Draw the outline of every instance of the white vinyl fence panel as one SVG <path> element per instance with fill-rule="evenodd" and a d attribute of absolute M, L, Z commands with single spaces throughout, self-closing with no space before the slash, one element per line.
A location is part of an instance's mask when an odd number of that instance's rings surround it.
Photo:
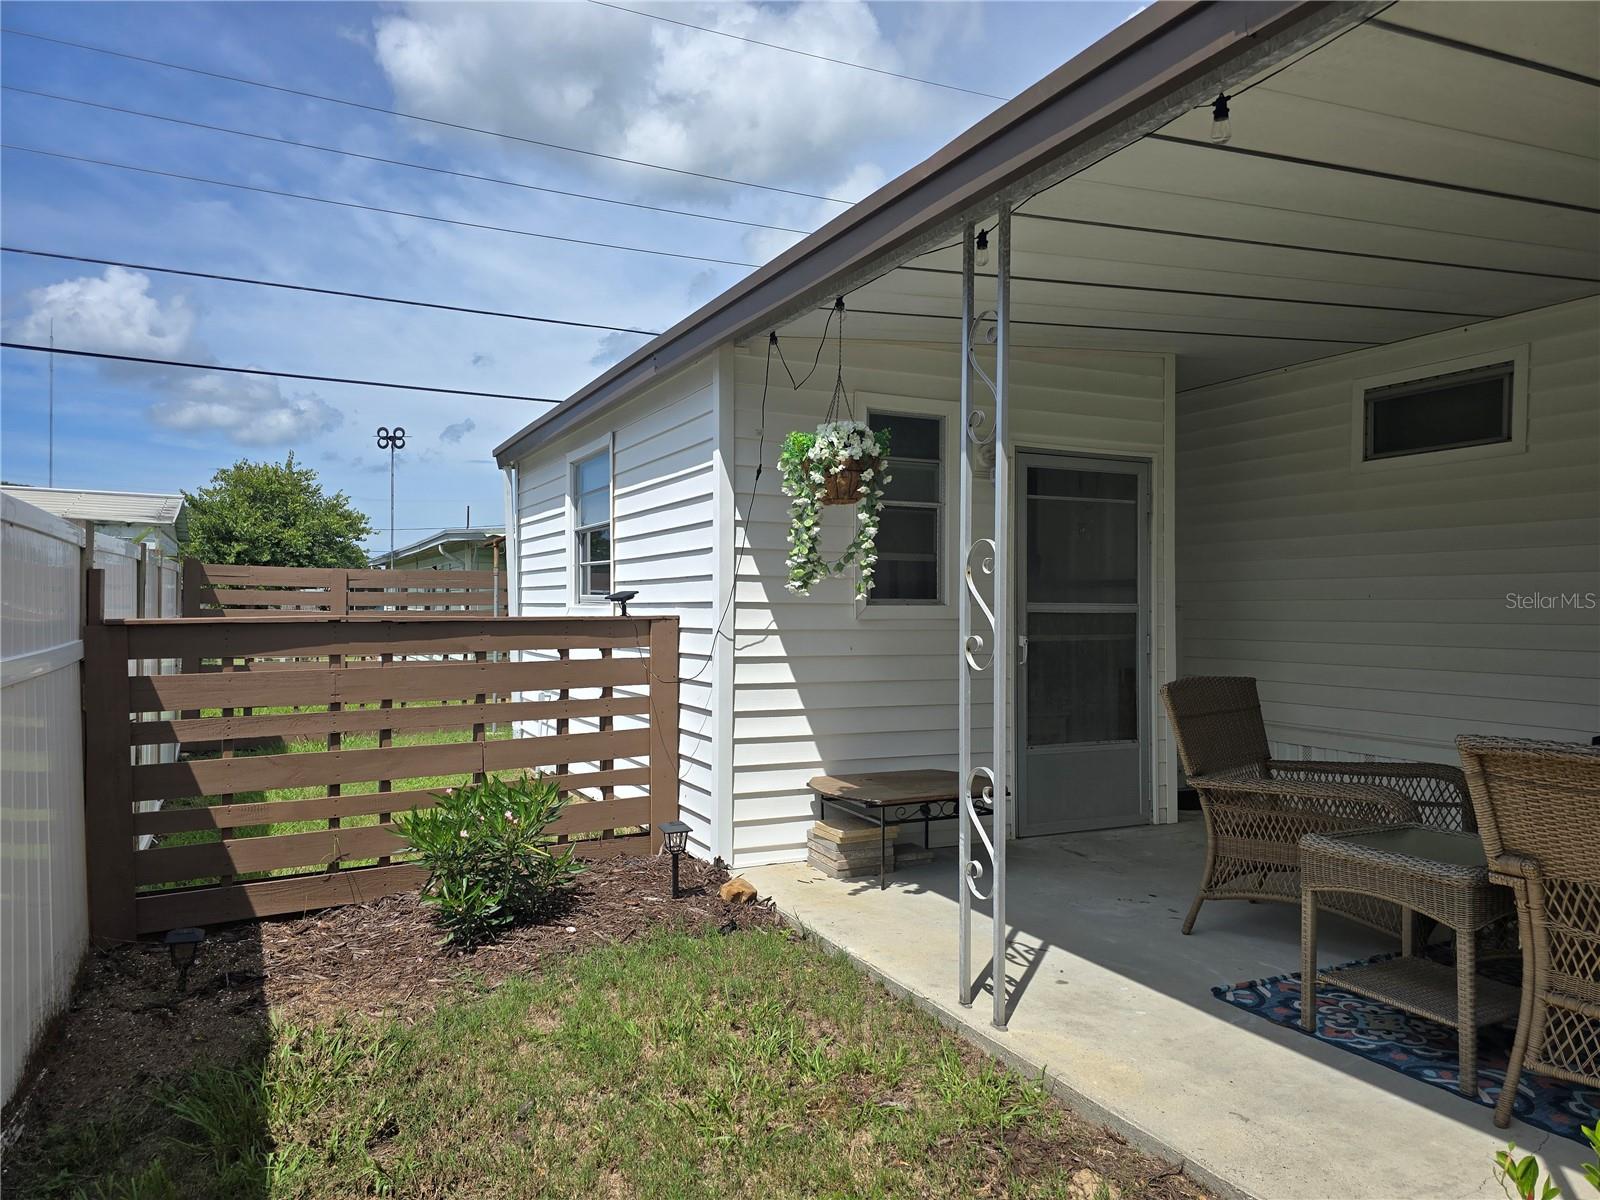
<path fill-rule="evenodd" d="M 3 1000 L 0 1040 L 0 1067 L 5 1097 L 10 1098 L 32 1045 L 48 1020 L 66 1002 L 88 935 L 85 877 L 80 703 L 82 530 L 6 495 L 0 520 L 0 661 L 0 925 L 0 996 Z"/>
<path fill-rule="evenodd" d="M 5 1099 L 10 1100 L 31 1049 L 51 1017 L 65 1004 L 88 940 L 80 688 L 84 548 L 88 540 L 83 529 L 5 494 L 0 500 L 0 816 L 0 1081 Z M 115 538 L 94 538 L 94 565 L 106 571 L 106 615 L 117 617 L 179 615 L 179 562 Z M 176 747 L 140 747 L 141 761 L 171 761 Z"/>

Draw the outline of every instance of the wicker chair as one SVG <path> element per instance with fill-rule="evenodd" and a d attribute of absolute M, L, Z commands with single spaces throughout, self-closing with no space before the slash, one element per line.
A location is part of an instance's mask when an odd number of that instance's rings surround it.
<path fill-rule="evenodd" d="M 1497 1127 L 1508 1126 L 1522 1070 L 1600 1087 L 1600 749 L 1573 744 L 1484 737 L 1460 737 L 1457 741 L 1493 879 L 1515 890 L 1524 965 L 1521 1007 L 1513 1048 L 1494 1117 Z"/>
<path fill-rule="evenodd" d="M 1470 807 L 1460 769 L 1438 764 L 1295 761 L 1271 760 L 1255 680 L 1248 677 L 1188 677 L 1164 685 L 1162 693 L 1186 775 L 1199 795 L 1207 832 L 1206 860 L 1201 885 L 1184 923 L 1183 934 L 1191 933 L 1201 905 L 1207 900 L 1230 899 L 1268 900 L 1299 904 L 1298 841 L 1307 834 L 1409 822 L 1449 829 L 1470 828 Z M 1396 906 L 1373 898 L 1328 893 L 1322 905 L 1384 932 L 1399 933 L 1401 914 Z"/>

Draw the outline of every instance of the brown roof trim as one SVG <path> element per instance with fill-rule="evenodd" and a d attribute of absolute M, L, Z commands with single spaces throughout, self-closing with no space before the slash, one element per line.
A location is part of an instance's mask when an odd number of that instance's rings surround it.
<path fill-rule="evenodd" d="M 1247 4 L 1212 0 L 1159 0 L 972 127 L 929 158 L 873 193 L 599 376 L 494 449 L 502 467 L 718 345 L 750 336 L 784 320 L 796 300 L 834 281 L 857 265 L 911 247 L 927 230 L 993 198 L 1065 155 L 1270 39 L 1314 17 L 1364 7 L 1318 0 L 1256 0 Z"/>

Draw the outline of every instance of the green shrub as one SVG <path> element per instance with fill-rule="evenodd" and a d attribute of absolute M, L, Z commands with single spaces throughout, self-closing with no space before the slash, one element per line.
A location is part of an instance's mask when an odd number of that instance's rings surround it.
<path fill-rule="evenodd" d="M 491 779 L 454 788 L 437 795 L 437 805 L 395 816 L 395 825 L 431 873 L 422 893 L 446 931 L 445 942 L 465 947 L 491 940 L 505 928 L 541 918 L 551 912 L 564 887 L 582 870 L 568 846 L 553 846 L 545 830 L 567 805 L 567 798 L 552 780 L 536 775 L 509 780 Z"/>

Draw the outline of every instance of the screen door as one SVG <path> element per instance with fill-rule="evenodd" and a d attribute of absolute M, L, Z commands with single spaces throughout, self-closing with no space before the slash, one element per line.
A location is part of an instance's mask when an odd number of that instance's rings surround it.
<path fill-rule="evenodd" d="M 1019 792 L 1018 833 L 1025 836 L 1136 824 L 1148 821 L 1149 551 L 1149 463 L 1022 452 L 1017 457 L 1017 600 L 1020 631 L 1017 710 Z"/>

